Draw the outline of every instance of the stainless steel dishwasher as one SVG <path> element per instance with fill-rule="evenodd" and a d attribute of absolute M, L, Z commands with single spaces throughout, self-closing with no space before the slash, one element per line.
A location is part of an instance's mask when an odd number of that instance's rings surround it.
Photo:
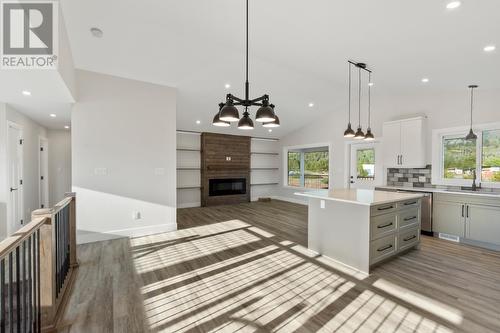
<path fill-rule="evenodd" d="M 425 196 L 422 198 L 421 209 L 421 233 L 426 235 L 433 236 L 432 221 L 432 192 L 416 191 L 409 190 L 403 189 L 397 188 L 399 189 L 383 188 L 376 188 L 376 190 L 392 192 L 407 192 L 423 194 Z"/>

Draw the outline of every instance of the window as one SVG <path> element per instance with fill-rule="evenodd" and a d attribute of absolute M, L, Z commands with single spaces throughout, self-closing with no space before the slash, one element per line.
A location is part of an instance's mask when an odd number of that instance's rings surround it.
<path fill-rule="evenodd" d="M 316 147 L 314 148 L 290 149 L 287 153 L 287 164 L 288 186 L 301 187 L 317 189 L 328 189 L 329 185 L 329 158 L 328 147 Z"/>
<path fill-rule="evenodd" d="M 476 183 L 481 183 L 485 187 L 500 187 L 500 123 L 496 123 L 481 126 L 477 126 L 474 130 L 478 137 L 476 140 L 465 140 L 468 129 L 459 130 L 455 129 L 451 129 L 435 130 L 433 136 L 433 147 L 438 148 L 433 150 L 433 157 L 432 180 L 433 184 L 440 185 L 470 186 L 475 175 L 476 179 Z"/>
<path fill-rule="evenodd" d="M 370 180 L 375 180 L 375 148 L 370 148 L 368 149 L 358 149 L 356 152 L 356 175 L 357 179 Z"/>
<path fill-rule="evenodd" d="M 456 137 L 452 138 L 443 138 L 443 160 L 444 158 L 443 177 L 446 179 L 473 179 L 473 173 L 476 168 L 476 141 L 466 140 L 462 137 Z"/>
<path fill-rule="evenodd" d="M 482 154 L 481 179 L 484 182 L 500 182 L 500 130 L 488 130 L 483 132 L 482 137 Z"/>

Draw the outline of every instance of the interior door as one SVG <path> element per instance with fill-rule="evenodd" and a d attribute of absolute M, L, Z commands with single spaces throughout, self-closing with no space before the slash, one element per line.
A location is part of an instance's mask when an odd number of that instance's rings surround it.
<path fill-rule="evenodd" d="M 39 171 L 39 178 L 40 200 L 40 208 L 45 208 L 49 206 L 48 199 L 48 141 L 44 138 L 40 138 L 39 161 L 40 161 L 39 166 L 40 170 Z"/>
<path fill-rule="evenodd" d="M 9 196 L 8 215 L 8 229 L 9 235 L 16 231 L 22 226 L 24 218 L 23 214 L 22 171 L 23 154 L 22 145 L 22 131 L 20 127 L 14 124 L 9 124 L 8 127 L 8 187 Z"/>
<path fill-rule="evenodd" d="M 376 142 L 369 143 L 357 144 L 355 143 L 351 144 L 350 169 L 349 183 L 351 188 L 372 189 L 376 186 L 383 184 L 383 164 L 381 160 L 381 154 L 380 143 Z"/>
<path fill-rule="evenodd" d="M 399 167 L 399 156 L 401 153 L 401 122 L 392 122 L 390 123 L 385 123 L 383 127 L 383 131 L 384 159 L 383 159 L 385 167 Z"/>

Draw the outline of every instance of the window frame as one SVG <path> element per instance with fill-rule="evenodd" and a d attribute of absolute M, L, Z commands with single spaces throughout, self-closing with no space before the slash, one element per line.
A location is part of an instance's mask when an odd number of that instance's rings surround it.
<path fill-rule="evenodd" d="M 457 137 L 465 137 L 469 131 L 470 127 L 466 126 L 461 127 L 449 128 L 433 130 L 432 145 L 432 174 L 431 181 L 433 185 L 458 186 L 464 186 L 471 187 L 473 180 L 455 179 L 448 179 L 444 178 L 444 158 L 443 139 Z M 483 137 L 483 131 L 500 130 L 500 123 L 496 123 L 473 125 L 473 132 L 477 134 L 476 145 L 476 184 L 486 188 L 500 188 L 500 182 L 483 182 L 482 179 Z"/>
<path fill-rule="evenodd" d="M 323 148 L 327 148 L 328 154 L 328 189 L 332 189 L 332 173 L 331 169 L 332 163 L 332 149 L 330 143 L 314 143 L 316 144 L 311 144 L 292 146 L 283 147 L 283 188 L 293 189 L 313 191 L 322 190 L 326 189 L 312 188 L 305 187 L 301 180 L 301 186 L 292 186 L 288 184 L 288 153 L 301 151 L 301 160 L 303 160 L 304 153 L 308 151 L 313 152 L 317 149 Z M 300 178 L 305 179 L 304 163 L 301 163 L 300 173 L 301 172 Z"/>

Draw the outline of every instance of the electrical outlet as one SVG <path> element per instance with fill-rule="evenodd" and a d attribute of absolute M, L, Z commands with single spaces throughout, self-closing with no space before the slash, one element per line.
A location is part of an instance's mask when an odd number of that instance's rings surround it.
<path fill-rule="evenodd" d="M 134 220 L 138 220 L 141 219 L 141 213 L 138 211 L 134 211 L 133 214 L 133 218 Z"/>

